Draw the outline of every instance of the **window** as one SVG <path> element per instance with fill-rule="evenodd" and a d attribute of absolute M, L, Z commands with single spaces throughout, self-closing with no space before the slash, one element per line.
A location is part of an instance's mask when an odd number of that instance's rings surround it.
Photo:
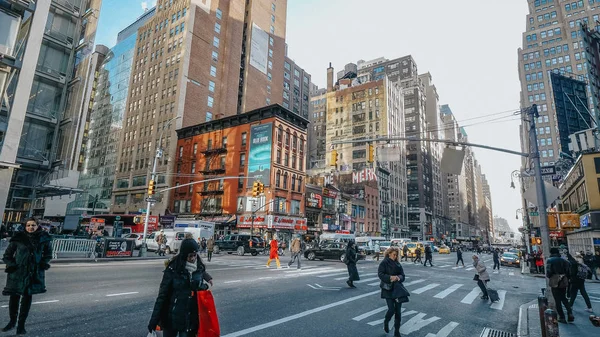
<path fill-rule="evenodd" d="M 550 134 L 550 127 L 545 127 L 546 134 Z"/>
<path fill-rule="evenodd" d="M 247 144 L 247 133 L 245 132 L 243 132 L 241 136 L 241 144 L 242 146 L 246 146 Z"/>
<path fill-rule="evenodd" d="M 196 168 L 196 163 L 194 162 L 192 162 L 191 167 L 191 174 L 195 174 Z"/>
<path fill-rule="evenodd" d="M 214 29 L 217 34 L 219 34 L 221 31 L 221 25 L 219 23 L 215 23 L 215 25 Z"/>
<path fill-rule="evenodd" d="M 271 37 L 269 37 L 269 42 L 270 46 L 273 46 L 274 44 L 274 39 Z"/>
<path fill-rule="evenodd" d="M 283 189 L 287 189 L 288 187 L 287 188 L 288 182 L 288 177 L 287 172 L 283 174 Z"/>
<path fill-rule="evenodd" d="M 276 176 L 276 182 L 275 180 L 276 187 L 280 187 L 280 183 L 281 177 L 280 171 L 277 171 Z"/>
<path fill-rule="evenodd" d="M 216 62 L 217 60 L 218 62 L 218 52 L 214 51 L 212 51 L 212 60 Z"/>
<path fill-rule="evenodd" d="M 193 154 L 195 155 L 197 154 L 198 144 L 196 143 L 194 143 L 193 148 Z"/>
<path fill-rule="evenodd" d="M 272 11 L 275 11 L 276 10 L 276 6 L 273 2 L 271 7 Z"/>
<path fill-rule="evenodd" d="M 548 138 L 547 141 L 547 145 L 550 146 L 552 145 L 552 138 Z"/>
<path fill-rule="evenodd" d="M 215 83 L 213 81 L 209 81 L 209 85 L 208 87 L 210 92 L 214 92 L 215 90 Z"/>
<path fill-rule="evenodd" d="M 281 150 L 277 150 L 276 155 L 276 162 L 277 164 L 281 164 Z"/>
<path fill-rule="evenodd" d="M 594 160 L 595 170 L 597 174 L 600 174 L 600 158 L 594 158 Z"/>
<path fill-rule="evenodd" d="M 210 96 L 208 96 L 208 100 L 207 103 L 208 107 L 213 107 L 214 103 L 214 98 Z"/>
<path fill-rule="evenodd" d="M 222 19 L 222 11 L 219 9 L 216 10 L 216 15 L 217 19 L 220 19 L 218 20 Z M 184 12 L 185 14 L 185 10 L 184 8 Z"/>
<path fill-rule="evenodd" d="M 216 71 L 217 73 L 216 67 L 212 66 L 211 66 L 210 70 L 210 74 L 211 76 L 216 77 Z"/>
<path fill-rule="evenodd" d="M 554 157 L 553 150 L 548 150 L 548 153 L 549 157 Z"/>
<path fill-rule="evenodd" d="M 300 201 L 296 200 L 292 200 L 291 203 L 291 214 L 300 214 Z"/>
<path fill-rule="evenodd" d="M 219 45 L 220 41 L 218 37 L 215 36 L 213 39 L 213 46 L 217 48 L 219 47 Z"/>
<path fill-rule="evenodd" d="M 240 168 L 244 168 L 246 164 L 246 154 L 242 153 L 241 155 L 240 153 Z"/>
<path fill-rule="evenodd" d="M 182 158 L 183 154 L 183 146 L 180 146 L 179 149 L 179 158 Z"/>
<path fill-rule="evenodd" d="M 206 122 L 211 121 L 213 116 L 211 112 L 207 112 L 206 115 Z"/>

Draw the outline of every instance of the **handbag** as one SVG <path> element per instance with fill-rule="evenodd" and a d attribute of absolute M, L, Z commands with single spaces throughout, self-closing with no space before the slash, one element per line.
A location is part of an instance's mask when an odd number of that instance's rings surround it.
<path fill-rule="evenodd" d="M 409 302 L 409 300 L 408 296 L 402 296 L 404 297 L 400 297 L 396 299 L 397 303 L 401 303 L 400 304 Z"/>
<path fill-rule="evenodd" d="M 475 274 L 473 280 L 475 281 L 479 281 L 480 280 L 479 275 L 480 274 Z"/>
<path fill-rule="evenodd" d="M 148 333 L 147 337 L 163 337 L 163 332 L 159 330 L 155 331 L 153 331 Z"/>
<path fill-rule="evenodd" d="M 549 284 L 551 288 L 566 288 L 568 285 L 568 280 L 565 274 L 555 274 L 551 276 L 549 280 Z"/>
<path fill-rule="evenodd" d="M 197 337 L 220 337 L 220 328 L 217 314 L 213 296 L 211 291 L 198 291 L 197 294 L 198 309 L 199 319 L 199 326 L 198 333 Z"/>
<path fill-rule="evenodd" d="M 393 288 L 393 283 L 388 283 L 381 281 L 380 284 L 380 288 L 383 290 L 387 291 L 391 291 Z"/>

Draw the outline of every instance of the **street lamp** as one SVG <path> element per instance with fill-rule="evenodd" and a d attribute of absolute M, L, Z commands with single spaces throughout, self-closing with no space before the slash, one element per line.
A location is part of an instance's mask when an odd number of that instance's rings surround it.
<path fill-rule="evenodd" d="M 182 117 L 180 116 L 176 116 L 165 123 L 162 128 L 156 150 L 156 154 L 154 160 L 153 167 L 151 175 L 151 181 L 155 181 L 156 177 L 157 164 L 158 160 L 162 157 L 163 152 L 162 145 L 162 140 L 164 131 L 169 127 L 172 122 Z M 151 207 L 152 203 L 152 196 L 148 195 L 145 221 L 144 225 L 143 240 L 142 244 L 140 248 L 139 256 L 144 257 L 147 255 L 147 245 L 146 241 L 147 237 L 147 232 Z"/>

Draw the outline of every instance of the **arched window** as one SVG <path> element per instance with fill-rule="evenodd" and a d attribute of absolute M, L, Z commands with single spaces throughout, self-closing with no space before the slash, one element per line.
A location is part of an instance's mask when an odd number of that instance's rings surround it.
<path fill-rule="evenodd" d="M 287 189 L 287 183 L 288 177 L 287 172 L 283 174 L 283 189 Z"/>
<path fill-rule="evenodd" d="M 283 129 L 281 125 L 278 127 L 277 140 L 280 144 L 282 141 L 282 139 Z"/>
<path fill-rule="evenodd" d="M 285 145 L 288 146 L 290 145 L 290 133 L 289 129 L 286 130 L 285 141 Z"/>
<path fill-rule="evenodd" d="M 302 177 L 298 177 L 298 192 L 302 192 Z"/>
<path fill-rule="evenodd" d="M 295 191 L 296 187 L 296 175 L 292 175 L 291 188 L 292 191 Z"/>
<path fill-rule="evenodd" d="M 294 131 L 292 142 L 292 146 L 295 151 L 297 148 L 298 139 L 296 134 Z"/>
<path fill-rule="evenodd" d="M 276 187 L 280 187 L 280 183 L 281 175 L 279 169 L 276 174 Z"/>

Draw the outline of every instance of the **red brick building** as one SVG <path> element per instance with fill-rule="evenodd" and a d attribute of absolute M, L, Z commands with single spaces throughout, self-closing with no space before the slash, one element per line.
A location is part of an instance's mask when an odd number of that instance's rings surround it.
<path fill-rule="evenodd" d="M 254 222 L 255 233 L 263 230 L 278 231 L 286 238 L 292 233 L 306 231 L 305 202 L 304 194 L 306 150 L 306 139 L 308 120 L 278 105 L 272 105 L 245 113 L 184 128 L 177 131 L 178 136 L 173 185 L 182 187 L 173 190 L 171 207 L 174 214 L 192 216 L 217 223 L 217 232 L 222 235 L 236 230 L 249 232 L 252 222 L 253 202 L 256 210 Z M 252 186 L 254 181 L 261 181 L 265 187 L 264 195 L 252 199 Z M 214 180 L 195 184 L 191 183 L 210 179 Z"/>

